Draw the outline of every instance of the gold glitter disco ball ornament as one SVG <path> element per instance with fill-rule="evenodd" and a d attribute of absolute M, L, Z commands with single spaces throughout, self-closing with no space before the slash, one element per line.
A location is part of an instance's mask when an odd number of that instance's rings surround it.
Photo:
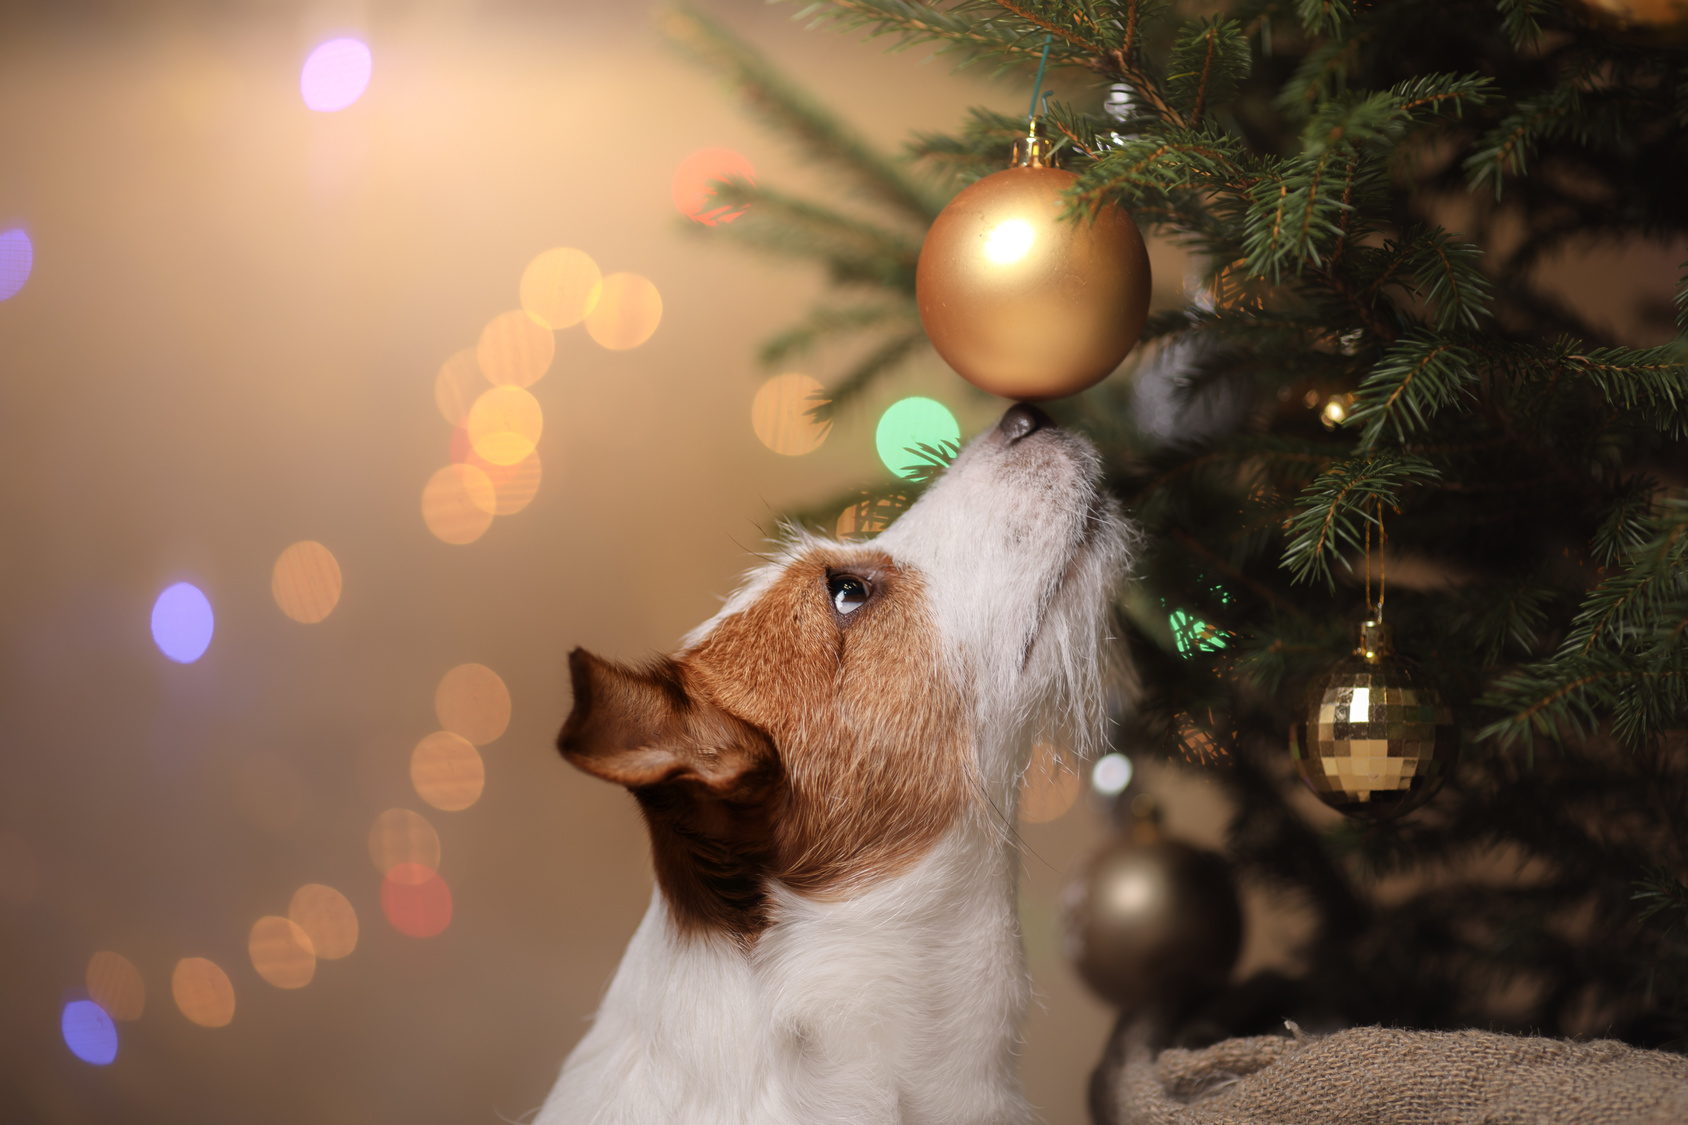
<path fill-rule="evenodd" d="M 1104 204 L 1092 217 L 1063 218 L 1068 202 L 1062 194 L 1078 177 L 1051 164 L 1051 144 L 1036 121 L 1027 137 L 1016 143 L 1013 166 L 983 178 L 960 192 L 935 220 L 925 238 L 918 261 L 916 291 L 921 322 L 939 355 L 964 378 L 990 393 L 1017 400 L 1040 401 L 1074 395 L 1109 376 L 1140 337 L 1147 315 L 1151 284 L 1150 264 L 1142 238 L 1130 216 L 1115 204 Z"/>
<path fill-rule="evenodd" d="M 1153 1004 L 1174 1006 L 1190 996 L 1222 986 L 1230 975 L 1242 941 L 1242 911 L 1229 867 L 1221 856 L 1163 837 L 1154 798 L 1140 793 L 1132 802 L 1133 825 L 1095 852 L 1081 867 L 1061 897 L 1060 923 L 1065 953 L 1085 983 L 1099 995 L 1128 1010 Z"/>
<path fill-rule="evenodd" d="M 1459 736 L 1450 708 L 1421 668 L 1393 653 L 1391 627 L 1373 619 L 1359 625 L 1359 643 L 1353 655 L 1341 661 L 1310 690 L 1303 720 L 1291 727 L 1291 752 L 1300 777 L 1324 803 L 1346 814 L 1382 819 L 1400 815 L 1426 802 L 1445 779 L 1458 756 Z"/>

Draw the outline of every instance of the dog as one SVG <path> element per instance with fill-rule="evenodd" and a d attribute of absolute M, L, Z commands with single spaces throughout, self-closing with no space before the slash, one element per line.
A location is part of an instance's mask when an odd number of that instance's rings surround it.
<path fill-rule="evenodd" d="M 1102 737 L 1109 666 L 1108 610 L 1131 551 L 1131 534 L 1115 503 L 1103 493 L 1095 448 L 1022 403 L 974 441 L 893 525 L 871 542 L 843 542 L 797 533 L 670 656 L 633 668 L 576 649 L 569 658 L 574 700 L 558 746 L 573 766 L 631 790 L 648 826 L 657 886 L 591 1027 L 566 1061 L 535 1125 L 805 1125 L 822 1122 L 1017 1125 L 1034 1120 L 1015 1067 L 1030 986 L 1017 922 L 1016 800 L 1033 736 L 1054 731 L 1081 753 Z"/>

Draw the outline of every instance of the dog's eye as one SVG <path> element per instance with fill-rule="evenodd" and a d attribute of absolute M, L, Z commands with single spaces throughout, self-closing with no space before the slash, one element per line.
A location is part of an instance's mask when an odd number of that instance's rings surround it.
<path fill-rule="evenodd" d="M 868 600 L 871 593 L 871 587 L 867 581 L 856 576 L 847 574 L 831 575 L 828 580 L 828 589 L 835 609 L 842 614 L 848 614 L 853 612 Z"/>

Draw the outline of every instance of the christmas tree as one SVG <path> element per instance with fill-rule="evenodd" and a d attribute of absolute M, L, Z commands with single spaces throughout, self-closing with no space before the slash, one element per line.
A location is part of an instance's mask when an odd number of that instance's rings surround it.
<path fill-rule="evenodd" d="M 1221 784 L 1235 803 L 1227 852 L 1240 877 L 1283 891 L 1317 916 L 1302 978 L 1242 981 L 1200 1010 L 1173 1013 L 1167 1036 L 1260 1033 L 1290 1015 L 1327 1024 L 1599 1034 L 1647 1046 L 1688 1047 L 1688 459 L 1688 276 L 1621 339 L 1542 283 L 1543 262 L 1589 240 L 1679 242 L 1688 231 L 1688 54 L 1554 0 L 1256 0 L 1179 7 L 1160 0 L 824 0 L 802 10 L 813 22 L 923 44 L 1030 84 L 1041 55 L 1067 95 L 1044 102 L 1043 119 L 1075 184 L 1073 216 L 1116 202 L 1148 233 L 1183 244 L 1202 270 L 1186 306 L 1152 317 L 1134 363 L 1093 391 L 1050 408 L 1101 446 L 1112 487 L 1146 536 L 1117 628 L 1141 684 L 1115 732 L 1121 750 L 1191 763 Z M 1027 119 L 978 110 L 951 136 L 916 136 L 899 158 L 877 152 L 716 22 L 685 9 L 669 17 L 670 36 L 727 77 L 749 107 L 852 189 L 844 201 L 805 199 L 739 180 L 720 186 L 721 201 L 749 209 L 707 236 L 825 265 L 838 297 L 768 343 L 761 358 L 774 365 L 817 344 L 854 341 L 860 358 L 835 375 L 820 414 L 848 411 L 870 385 L 925 346 L 914 298 L 921 235 L 956 189 L 1003 167 Z M 1397 648 L 1434 680 L 1461 724 L 1461 761 L 1433 801 L 1409 815 L 1316 826 L 1297 805 L 1289 741 L 1310 685 L 1353 648 L 1356 624 L 1376 613 L 1383 580 Z M 868 512 L 896 509 L 918 486 L 863 490 Z M 829 526 L 846 497 L 816 507 Z"/>

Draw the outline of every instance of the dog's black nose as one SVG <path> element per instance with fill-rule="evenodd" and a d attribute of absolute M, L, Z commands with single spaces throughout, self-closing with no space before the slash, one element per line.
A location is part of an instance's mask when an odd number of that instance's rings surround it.
<path fill-rule="evenodd" d="M 1037 407 L 1027 403 L 1018 403 L 1007 410 L 999 423 L 998 428 L 1009 444 L 1014 444 L 1042 428 L 1053 425 L 1052 421 L 1047 414 Z"/>

